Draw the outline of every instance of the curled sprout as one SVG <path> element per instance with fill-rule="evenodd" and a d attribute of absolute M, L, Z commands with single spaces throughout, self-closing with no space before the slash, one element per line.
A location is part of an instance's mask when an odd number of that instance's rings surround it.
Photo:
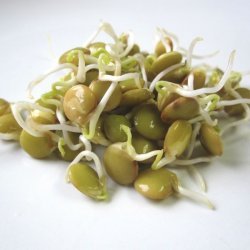
<path fill-rule="evenodd" d="M 99 178 L 100 183 L 102 187 L 103 191 L 102 195 L 101 195 L 95 198 L 102 200 L 103 200 L 107 199 L 106 180 L 106 176 L 105 176 L 103 168 L 98 156 L 93 152 L 88 150 L 83 150 L 85 151 L 80 152 L 72 162 L 71 162 L 66 171 L 66 181 L 69 182 L 70 182 L 68 172 L 71 166 L 80 162 L 84 156 L 85 157 L 87 161 L 89 158 L 89 161 L 93 160 L 94 162 L 96 172 Z"/>
<path fill-rule="evenodd" d="M 91 114 L 89 122 L 89 127 L 87 131 L 85 128 L 84 132 L 84 136 L 88 139 L 92 139 L 94 137 L 97 123 L 99 118 L 105 107 L 110 97 L 113 93 L 117 85 L 117 82 L 112 80 L 112 82 L 107 90 L 96 108 L 92 114 Z M 115 77 L 121 73 L 121 65 L 120 61 L 116 58 L 115 59 L 115 76 L 112 77 Z M 104 57 L 103 59 L 99 61 L 100 65 L 107 64 L 109 64 L 111 60 L 107 57 Z M 99 79 L 102 80 L 109 80 L 107 79 L 103 79 L 106 77 L 104 76 L 109 77 L 109 75 L 105 75 L 105 70 L 99 73 Z"/>
<path fill-rule="evenodd" d="M 128 32 L 127 46 L 125 50 L 120 54 L 119 55 L 120 59 L 122 57 L 128 56 L 127 55 L 132 49 L 135 43 L 134 40 L 134 34 L 132 32 Z"/>
<path fill-rule="evenodd" d="M 173 33 L 166 30 L 167 29 L 161 28 L 156 29 L 159 31 L 157 32 L 160 32 L 162 37 L 164 37 L 168 38 L 172 41 L 173 45 L 173 49 L 176 50 L 180 49 L 179 48 L 179 39 L 176 34 Z"/>
<path fill-rule="evenodd" d="M 227 68 L 223 76 L 219 82 L 218 84 L 213 87 L 206 87 L 194 90 L 188 90 L 183 88 L 176 84 L 170 83 L 172 82 L 160 81 L 155 84 L 159 86 L 157 87 L 167 87 L 169 90 L 178 94 L 185 97 L 195 97 L 201 95 L 208 94 L 212 94 L 216 93 L 222 89 L 229 77 L 231 72 L 235 55 L 235 51 L 233 51 L 230 55 Z"/>
<path fill-rule="evenodd" d="M 42 102 L 46 104 L 52 105 L 56 107 L 59 107 L 61 104 L 60 100 L 56 99 L 55 97 L 59 91 L 57 90 L 53 90 L 49 92 L 42 95 L 41 98 Z"/>
<path fill-rule="evenodd" d="M 92 114 L 90 118 L 89 124 L 89 128 L 84 130 L 83 132 L 85 137 L 88 139 L 92 139 L 93 138 L 95 134 L 96 128 L 97 123 L 100 116 L 109 99 L 117 85 L 117 83 L 116 82 L 112 82 L 108 89 L 105 93 L 98 105 Z"/>
<path fill-rule="evenodd" d="M 185 66 L 184 65 L 183 63 L 178 63 L 180 64 L 176 64 L 169 67 L 158 74 L 153 80 L 150 85 L 149 89 L 152 93 L 153 92 L 156 86 L 163 77 L 170 72 L 181 67 L 181 66 Z"/>
<path fill-rule="evenodd" d="M 74 72 L 77 72 L 77 68 L 74 64 L 68 63 L 64 63 L 66 64 L 60 64 L 55 67 L 54 68 L 50 70 L 46 73 L 42 75 L 41 75 L 31 82 L 28 86 L 27 90 L 27 94 L 30 99 L 32 99 L 34 98 L 32 94 L 33 88 L 44 80 L 50 75 L 57 72 L 65 69 L 69 69 Z"/>
<path fill-rule="evenodd" d="M 165 166 L 170 164 L 171 163 L 175 161 L 176 157 L 168 157 L 168 159 L 165 155 L 161 160 L 156 163 L 158 164 L 153 164 L 152 167 L 152 169 L 156 170 L 161 168 Z"/>
<path fill-rule="evenodd" d="M 198 37 L 194 39 L 191 43 L 187 52 L 187 66 L 190 67 L 191 67 L 192 60 L 192 56 L 195 45 L 199 42 L 204 40 L 202 39 L 204 38 Z"/>
<path fill-rule="evenodd" d="M 157 32 L 160 32 L 162 37 L 164 36 L 168 38 L 172 41 L 174 50 L 178 50 L 184 54 L 182 55 L 187 55 L 188 53 L 188 49 L 181 47 L 179 43 L 179 39 L 177 35 L 172 32 L 167 31 L 163 28 L 159 29 L 160 28 L 157 28 Z M 194 59 L 204 59 L 216 56 L 219 52 L 218 50 L 216 51 L 215 51 L 206 55 L 199 55 L 192 53 L 191 52 L 191 57 Z M 202 38 L 198 38 L 199 42 L 200 41 L 204 40 Z M 194 42 L 197 43 L 197 38 L 196 38 L 192 41 L 196 41 Z M 190 51 L 190 47 L 191 47 L 190 45 L 189 49 Z"/>
<path fill-rule="evenodd" d="M 33 127 L 29 126 L 27 122 L 26 121 L 27 117 L 27 113 L 25 116 L 24 111 L 31 113 L 34 110 L 38 110 L 52 114 L 55 112 L 51 110 L 40 106 L 41 105 L 25 102 L 18 102 L 13 104 L 12 103 L 11 108 L 12 112 L 15 119 L 20 126 L 30 134 L 37 137 L 40 137 L 44 135 L 41 131 L 37 130 Z M 25 117 L 26 115 L 26 119 Z"/>
<path fill-rule="evenodd" d="M 201 116 L 204 120 L 208 124 L 212 126 L 216 126 L 218 122 L 218 120 L 217 119 L 213 120 L 212 119 L 210 115 L 210 112 L 217 108 L 217 104 L 220 99 L 220 97 L 216 94 L 211 94 L 202 98 L 196 98 L 200 106 L 200 107 L 199 111 Z"/>
<path fill-rule="evenodd" d="M 212 126 L 216 126 L 218 121 L 217 119 L 213 120 L 212 119 L 209 113 L 210 112 L 208 112 L 200 107 L 200 110 L 199 111 L 201 116 L 206 123 Z"/>
<path fill-rule="evenodd" d="M 85 141 L 86 140 L 81 140 L 82 142 L 77 144 L 73 144 L 73 143 L 69 135 L 67 130 L 64 129 L 64 125 L 66 124 L 66 120 L 64 116 L 62 111 L 58 109 L 57 110 L 56 115 L 58 120 L 62 126 L 63 129 L 62 130 L 63 138 L 60 138 L 59 143 L 59 145 L 64 145 L 66 144 L 70 149 L 74 151 L 79 150 L 82 146 L 86 144 Z M 85 149 L 91 151 L 91 147 L 89 147 L 89 143 L 87 148 L 85 145 Z M 64 152 L 64 151 L 61 147 L 62 152 Z M 81 139 L 81 138 L 82 137 L 78 138 Z M 83 143 L 82 143 L 83 141 L 85 142 Z M 65 154 L 63 153 L 62 153 L 63 155 Z"/>
<path fill-rule="evenodd" d="M 132 144 L 132 136 L 131 131 L 129 127 L 124 125 L 121 125 L 121 130 L 124 131 L 127 137 L 127 141 L 123 143 L 121 143 L 121 146 L 131 157 L 133 159 L 136 161 L 141 162 L 139 161 L 144 161 L 154 156 L 158 156 L 158 158 L 162 156 L 163 152 L 163 150 L 155 150 L 148 153 L 141 154 L 137 154 Z"/>
<path fill-rule="evenodd" d="M 98 29 L 97 30 L 90 38 L 85 44 L 84 47 L 87 47 L 94 41 L 101 31 L 105 32 L 107 34 L 116 42 L 118 41 L 118 38 L 114 30 L 113 29 L 113 28 L 109 23 L 105 22 L 101 22 Z"/>
<path fill-rule="evenodd" d="M 171 45 L 170 47 L 169 43 L 167 43 L 166 39 L 167 37 L 164 33 L 162 29 L 158 28 L 156 30 L 157 35 L 165 48 L 166 52 L 170 52 L 171 50 Z"/>
<path fill-rule="evenodd" d="M 134 79 L 137 86 L 140 86 L 140 78 L 139 80 L 140 74 L 138 73 L 128 73 L 121 75 L 121 63 L 119 59 L 119 55 L 117 50 L 112 47 L 110 47 L 112 53 L 108 53 L 104 53 L 100 55 L 98 59 L 99 73 L 99 80 L 106 81 L 110 81 L 112 82 L 108 89 L 102 98 L 98 105 L 94 111 L 90 116 L 89 124 L 88 129 L 84 129 L 84 135 L 85 135 L 87 139 L 92 139 L 94 136 L 97 122 L 110 97 L 115 89 L 118 83 L 118 82 L 127 80 L 132 79 Z M 107 75 L 106 73 L 105 66 L 110 65 L 114 64 L 113 63 L 115 64 L 115 70 L 114 75 Z M 111 54 L 113 55 L 113 59 L 111 55 Z"/>
<path fill-rule="evenodd" d="M 205 97 L 200 99 L 199 102 L 202 106 L 205 105 L 205 106 L 204 110 L 209 112 L 215 110 L 217 107 L 218 109 L 218 103 L 220 99 L 220 96 L 216 94 L 212 94 L 210 95 L 209 95 Z"/>
<path fill-rule="evenodd" d="M 88 150 L 83 150 L 85 151 L 80 152 L 76 157 L 70 164 L 69 166 L 73 165 L 74 164 L 79 163 L 82 159 L 84 157 L 89 157 L 91 161 L 92 160 L 93 160 L 95 164 L 96 170 L 97 173 L 100 179 L 103 179 L 104 175 L 105 177 L 104 173 L 103 168 L 99 159 L 97 155 L 93 152 Z"/>
<path fill-rule="evenodd" d="M 32 111 L 37 110 L 51 114 L 54 114 L 54 111 L 50 109 L 39 106 L 41 105 L 25 102 L 17 102 L 19 103 L 12 104 L 11 107 L 12 112 L 15 119 L 20 126 L 21 127 L 30 134 L 36 137 L 43 137 L 45 133 L 49 134 L 54 141 L 58 142 L 59 138 L 55 133 L 54 133 L 50 131 L 59 130 L 65 130 L 69 132 L 78 133 L 82 131 L 77 127 L 71 125 L 63 124 L 39 124 L 34 121 L 33 120 L 30 116 Z"/>

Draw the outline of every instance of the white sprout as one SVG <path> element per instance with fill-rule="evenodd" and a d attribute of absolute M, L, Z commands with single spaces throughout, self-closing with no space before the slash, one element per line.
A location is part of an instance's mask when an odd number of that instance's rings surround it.
<path fill-rule="evenodd" d="M 81 142 L 82 142 L 84 146 L 87 151 L 92 151 L 92 147 L 90 141 L 86 139 L 82 134 L 80 137 L 79 136 Z"/>
<path fill-rule="evenodd" d="M 197 138 L 201 125 L 201 124 L 202 123 L 198 122 L 194 124 L 193 132 L 191 138 L 189 146 L 187 150 L 186 158 L 188 158 L 188 160 L 191 156 L 195 147 L 196 138 Z"/>
<path fill-rule="evenodd" d="M 158 28 L 156 28 L 156 30 L 157 34 L 165 49 L 167 53 L 171 51 L 171 47 L 167 41 L 166 38 L 167 38 L 162 29 Z"/>
<path fill-rule="evenodd" d="M 94 137 L 95 133 L 96 125 L 100 116 L 104 109 L 110 97 L 113 93 L 118 83 L 114 80 L 111 80 L 112 82 L 99 103 L 92 114 L 90 115 L 89 126 L 89 130 L 88 134 L 84 135 L 89 139 L 91 139 Z M 121 74 L 121 63 L 120 61 L 116 56 L 115 61 L 115 73 L 114 78 Z M 100 72 L 99 74 L 99 79 L 105 81 L 105 76 L 108 77 L 112 77 L 112 76 L 106 75 L 102 75 Z"/>
<path fill-rule="evenodd" d="M 139 81 L 140 74 L 138 73 L 125 73 L 127 74 L 119 75 L 109 75 L 99 74 L 99 79 L 103 81 L 107 81 L 118 82 L 127 80 L 132 79 L 134 79 L 137 86 L 140 86 L 140 79 Z"/>
<path fill-rule="evenodd" d="M 45 134 L 38 130 L 37 130 L 32 127 L 30 127 L 26 121 L 26 117 L 25 119 L 24 116 L 23 112 L 26 111 L 30 112 L 36 109 L 37 110 L 39 110 L 43 112 L 47 112 L 51 114 L 55 113 L 51 110 L 40 106 L 41 105 L 25 102 L 19 102 L 11 105 L 11 109 L 14 117 L 17 122 L 19 125 L 21 127 L 30 134 L 37 137 L 40 137 L 44 135 Z"/>
<path fill-rule="evenodd" d="M 195 46 L 198 42 L 203 41 L 203 38 L 199 37 L 195 37 L 197 38 L 194 38 L 192 42 L 191 42 L 187 52 L 187 60 L 186 58 L 187 62 L 187 66 L 190 67 L 191 67 L 192 61 L 192 57 L 193 51 Z"/>
<path fill-rule="evenodd" d="M 44 132 L 48 131 L 59 130 L 59 131 L 61 130 L 65 130 L 69 132 L 77 133 L 81 133 L 81 129 L 77 127 L 72 125 L 62 124 L 39 124 L 34 122 L 33 124 L 35 128 L 39 131 L 44 131 Z"/>
<path fill-rule="evenodd" d="M 139 54 L 136 54 L 134 57 L 137 61 L 139 63 L 142 75 L 142 77 L 144 81 L 144 88 L 147 88 L 148 86 L 148 81 L 146 72 L 144 64 L 144 60 L 145 60 L 143 56 Z"/>
<path fill-rule="evenodd" d="M 97 30 L 90 38 L 85 44 L 84 47 L 87 47 L 94 41 L 101 31 L 105 32 L 107 34 L 116 42 L 118 41 L 118 38 L 114 30 L 113 29 L 113 28 L 109 23 L 105 22 L 101 22 L 98 29 Z"/>
<path fill-rule="evenodd" d="M 59 100 L 55 99 L 49 99 L 42 97 L 41 98 L 41 99 L 44 103 L 54 105 L 57 107 L 61 106 L 61 102 Z"/>
<path fill-rule="evenodd" d="M 244 98 L 238 98 L 240 99 L 231 100 L 227 100 L 219 101 L 216 106 L 217 108 L 221 108 L 222 107 L 235 105 L 242 104 L 250 104 L 250 99 Z"/>
<path fill-rule="evenodd" d="M 98 59 L 95 57 L 91 55 L 85 54 L 84 55 L 84 56 L 86 64 L 90 65 L 91 64 L 97 64 Z"/>
<path fill-rule="evenodd" d="M 192 135 L 189 146 L 187 150 L 186 158 L 189 159 L 191 156 L 196 145 L 196 139 L 200 129 L 201 125 L 200 121 L 199 123 L 198 121 L 194 126 Z M 201 190 L 206 191 L 206 183 L 204 178 L 199 172 L 193 165 L 189 165 L 187 168 L 188 172 L 192 175 L 193 175 L 195 179 L 199 184 L 199 185 L 201 188 Z"/>
<path fill-rule="evenodd" d="M 176 93 L 185 97 L 194 97 L 199 95 L 216 93 L 222 89 L 229 77 L 231 72 L 235 55 L 235 51 L 233 51 L 230 55 L 227 67 L 221 79 L 218 84 L 213 87 L 207 87 L 198 89 L 191 91 L 184 89 L 181 87 L 175 84 L 174 86 L 175 86 L 174 90 Z"/>
<path fill-rule="evenodd" d="M 200 55 L 192 54 L 192 59 L 196 59 L 200 60 L 210 58 L 215 56 L 219 54 L 217 53 L 221 52 L 218 50 L 216 51 L 215 51 L 211 53 L 204 55 Z M 179 49 L 181 53 L 184 53 L 182 54 L 186 55 L 188 50 L 184 48 L 180 47 Z"/>
<path fill-rule="evenodd" d="M 92 151 L 92 146 L 89 140 L 82 135 L 79 137 L 79 138 L 83 145 L 84 145 L 85 149 L 85 150 L 90 151 Z M 89 162 L 91 159 L 91 158 L 87 156 L 86 157 L 86 158 Z"/>
<path fill-rule="evenodd" d="M 107 91 L 106 91 L 98 105 L 94 111 L 90 116 L 89 127 L 89 131 L 87 135 L 85 135 L 88 139 L 92 139 L 94 137 L 95 133 L 96 125 L 100 116 L 104 109 L 110 97 L 113 93 L 118 83 L 114 81 L 112 81 Z M 120 75 L 121 71 L 121 64 L 119 60 L 117 58 L 115 61 L 115 76 Z M 100 81 L 101 80 L 103 79 L 99 77 Z"/>
<path fill-rule="evenodd" d="M 63 134 L 64 141 L 69 148 L 74 151 L 78 150 L 79 149 L 83 146 L 82 143 L 74 144 L 73 143 L 68 133 L 68 131 L 63 129 L 62 132 Z M 58 109 L 57 110 L 56 115 L 58 120 L 63 127 L 64 129 L 64 126 L 66 122 L 66 120 L 64 116 L 62 111 Z"/>
<path fill-rule="evenodd" d="M 204 178 L 201 174 L 197 169 L 195 166 L 191 165 L 187 167 L 188 172 L 194 177 L 196 181 L 199 185 L 202 191 L 204 192 L 208 191 L 207 190 L 206 182 Z"/>
<path fill-rule="evenodd" d="M 63 133 L 63 137 L 64 141 L 69 148 L 74 151 L 78 150 L 84 146 L 85 150 L 90 151 L 92 151 L 92 147 L 90 142 L 82 135 L 79 138 L 80 142 L 77 144 L 73 144 L 73 143 L 69 135 L 67 130 L 63 129 L 62 132 Z M 57 116 L 58 120 L 63 127 L 64 129 L 64 127 L 66 120 L 62 112 L 58 109 L 56 115 L 57 113 Z M 86 157 L 86 158 L 89 162 L 91 159 L 92 158 Z"/>
<path fill-rule="evenodd" d="M 182 195 L 195 201 L 203 203 L 209 207 L 211 209 L 215 209 L 215 208 L 211 201 L 203 194 L 193 191 L 187 189 L 179 185 L 178 186 L 176 191 Z"/>
<path fill-rule="evenodd" d="M 65 64 L 60 64 L 55 67 L 47 72 L 47 73 L 41 75 L 34 80 L 28 85 L 27 92 L 28 97 L 31 99 L 33 98 L 32 93 L 34 87 L 40 83 L 46 78 L 50 75 L 54 73 L 62 70 L 69 69 L 76 73 L 78 69 L 74 64 L 68 63 L 63 63 Z"/>
<path fill-rule="evenodd" d="M 86 78 L 86 70 L 85 65 L 84 54 L 80 49 L 78 52 L 78 59 L 79 63 L 77 72 L 76 77 L 77 81 L 80 83 L 84 83 Z"/>
<path fill-rule="evenodd" d="M 104 65 L 105 72 L 106 71 L 115 71 L 115 65 Z"/>
<path fill-rule="evenodd" d="M 163 27 L 161 30 L 165 37 L 169 37 L 173 44 L 173 50 L 177 50 L 179 47 L 179 40 L 176 34 L 173 33 L 165 30 Z"/>
<path fill-rule="evenodd" d="M 88 135 L 85 136 L 89 139 L 93 138 L 93 137 L 95 133 L 96 125 L 100 116 L 108 101 L 110 97 L 115 89 L 117 85 L 117 83 L 116 82 L 112 82 L 107 91 L 106 91 L 98 105 L 94 111 L 90 116 L 89 126 L 89 130 Z"/>
<path fill-rule="evenodd" d="M 91 70 L 95 69 L 99 70 L 98 64 L 88 64 L 90 65 L 86 65 L 85 70 L 85 72 L 87 72 Z M 113 71 L 115 70 L 115 66 L 111 65 L 105 65 L 103 66 L 106 71 Z"/>
<path fill-rule="evenodd" d="M 87 72 L 94 69 L 98 69 L 98 64 L 90 64 L 88 65 L 87 65 L 85 69 L 86 69 L 86 73 Z"/>
<path fill-rule="evenodd" d="M 117 44 L 106 44 L 105 47 L 106 51 L 110 54 L 109 55 L 116 59 L 120 59 L 120 57 L 118 56 L 120 49 L 121 49 L 119 45 L 118 44 L 120 43 L 115 43 Z"/>
<path fill-rule="evenodd" d="M 199 112 L 201 116 L 206 122 L 208 124 L 211 126 L 216 126 L 218 122 L 218 121 L 217 119 L 213 120 L 212 119 L 210 116 L 209 112 L 205 110 L 201 107 L 200 106 Z"/>
<path fill-rule="evenodd" d="M 209 112 L 210 111 L 211 111 L 215 109 L 216 109 L 218 101 L 220 100 L 220 96 L 216 94 L 212 94 L 205 96 L 198 99 L 198 101 L 203 108 L 204 105 L 204 110 Z"/>
<path fill-rule="evenodd" d="M 42 134 L 43 138 L 45 135 L 50 137 L 50 139 L 56 143 L 58 143 L 60 139 L 60 136 L 55 133 L 56 132 L 52 132 L 49 130 L 45 130 L 40 132 L 42 132 L 43 136 Z M 38 123 L 34 122 L 34 120 L 30 117 L 32 116 L 28 116 L 26 121 L 29 128 L 33 128 L 37 130 L 37 131 L 41 131 L 36 127 Z M 56 148 L 55 146 L 54 148 Z"/>
<path fill-rule="evenodd" d="M 200 116 L 202 115 L 198 116 L 187 121 L 190 122 L 188 123 L 195 124 L 196 123 L 204 120 L 204 116 Z M 210 116 L 215 116 L 220 114 L 220 112 L 216 111 L 212 111 L 208 113 Z"/>
<path fill-rule="evenodd" d="M 133 155 L 133 159 L 136 161 L 143 161 L 155 156 L 156 156 L 162 152 L 162 150 L 155 150 L 147 153 L 141 154 L 135 154 Z"/>
<path fill-rule="evenodd" d="M 157 156 L 156 159 L 156 161 L 158 161 L 158 157 L 162 158 L 163 150 L 155 150 L 147 153 L 141 154 L 137 154 L 135 149 L 132 144 L 132 134 L 130 128 L 125 125 L 121 125 L 121 128 L 125 133 L 127 137 L 127 141 L 122 143 L 118 143 L 115 145 L 121 149 L 125 150 L 130 156 L 133 160 L 138 161 L 143 161 L 155 156 Z M 154 165 L 155 161 L 153 164 Z"/>
<path fill-rule="evenodd" d="M 119 55 L 120 58 L 127 56 L 127 55 L 132 49 L 135 43 L 134 40 L 134 36 L 133 32 L 128 32 L 127 46 L 125 50 L 120 54 Z"/>
<path fill-rule="evenodd" d="M 190 73 L 188 77 L 188 88 L 191 92 L 194 88 L 194 74 L 192 73 Z"/>
<path fill-rule="evenodd" d="M 156 83 L 162 79 L 165 75 L 174 70 L 180 67 L 184 66 L 184 63 L 179 63 L 174 65 L 173 65 L 167 68 L 161 72 L 154 78 L 149 87 L 149 89 L 152 93 L 153 92 L 155 87 Z"/>
<path fill-rule="evenodd" d="M 180 194 L 198 202 L 201 202 L 206 204 L 209 208 L 214 209 L 214 205 L 210 202 L 206 196 L 200 193 L 195 192 L 187 189 L 178 184 L 176 191 Z M 158 169 L 161 167 L 163 167 L 172 162 L 175 163 L 179 160 L 169 159 L 168 160 L 165 156 L 157 165 L 157 167 L 153 169 Z M 198 171 L 194 174 L 196 174 L 196 178 L 199 178 L 199 181 L 201 186 L 204 191 L 206 188 L 205 182 L 203 178 L 199 173 Z M 189 165 L 188 167 L 189 171 L 191 169 Z"/>
<path fill-rule="evenodd" d="M 62 85 L 62 83 L 70 86 L 76 83 L 77 83 L 77 81 L 75 77 L 74 72 L 71 72 L 70 75 L 70 79 L 65 79 L 65 76 L 64 76 L 60 79 L 58 83 L 61 83 Z"/>
<path fill-rule="evenodd" d="M 188 165 L 192 165 L 202 163 L 206 163 L 211 162 L 212 158 L 210 157 L 198 157 L 196 158 L 183 160 L 179 159 L 177 159 L 172 163 L 175 165 L 184 166 Z"/>
<path fill-rule="evenodd" d="M 104 173 L 103 168 L 101 164 L 100 160 L 97 155 L 93 152 L 91 151 L 85 150 L 81 152 L 80 152 L 70 164 L 67 169 L 66 172 L 66 180 L 67 182 L 71 181 L 69 179 L 68 172 L 70 167 L 75 164 L 79 163 L 82 159 L 84 157 L 89 158 L 89 159 L 94 161 L 95 168 L 99 179 L 102 179 L 104 177 Z"/>
<path fill-rule="evenodd" d="M 176 157 L 172 157 L 166 158 L 166 156 L 162 158 L 153 168 L 154 169 L 159 169 L 175 161 Z"/>

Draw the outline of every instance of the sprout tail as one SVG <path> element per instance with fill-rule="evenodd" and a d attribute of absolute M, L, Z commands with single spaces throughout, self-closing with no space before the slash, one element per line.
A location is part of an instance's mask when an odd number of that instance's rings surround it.
<path fill-rule="evenodd" d="M 190 190 L 183 187 L 179 185 L 178 186 L 177 192 L 184 196 L 193 200 L 197 202 L 202 203 L 208 206 L 208 208 L 212 209 L 213 211 L 215 208 L 215 207 L 209 199 L 203 194 L 196 192 Z"/>
<path fill-rule="evenodd" d="M 197 168 L 192 165 L 189 165 L 187 169 L 189 173 L 193 176 L 195 180 L 203 192 L 206 192 L 207 191 L 207 187 L 206 182 L 204 178 L 201 173 L 197 170 Z"/>

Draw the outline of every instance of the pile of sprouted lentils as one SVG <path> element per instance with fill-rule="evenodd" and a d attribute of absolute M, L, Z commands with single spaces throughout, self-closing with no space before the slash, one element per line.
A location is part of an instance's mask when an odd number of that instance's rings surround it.
<path fill-rule="evenodd" d="M 15 140 L 31 156 L 39 159 L 48 157 L 53 153 L 63 160 L 71 162 L 67 168 L 66 180 L 82 193 L 96 200 L 104 200 L 108 198 L 107 183 L 107 176 L 120 185 L 134 185 L 135 190 L 149 199 L 162 200 L 176 193 L 205 204 L 211 208 L 215 208 L 205 195 L 206 189 L 205 180 L 195 167 L 198 163 L 210 162 L 214 157 L 223 155 L 222 137 L 227 130 L 248 121 L 250 117 L 250 90 L 241 86 L 242 73 L 232 71 L 235 52 L 231 53 L 225 71 L 203 63 L 195 66 L 191 65 L 193 59 L 204 59 L 215 55 L 198 56 L 193 53 L 196 44 L 203 39 L 195 38 L 187 49 L 181 48 L 177 36 L 163 29 L 157 28 L 158 40 L 152 53 L 142 51 L 136 43 L 132 32 L 124 33 L 118 36 L 109 23 L 102 22 L 97 30 L 83 47 L 74 48 L 66 52 L 59 58 L 57 66 L 30 83 L 27 90 L 30 100 L 12 103 L 0 98 L 0 138 L 4 140 Z M 181 166 L 193 173 L 201 191 L 192 191 L 182 186 L 176 173 L 172 170 Z M 39 99 L 34 100 L 32 93 L 34 87 L 56 72 L 65 72 L 65 69 L 70 71 L 51 85 L 50 91 L 41 95 Z M 102 161 L 92 149 L 93 144 L 101 145 L 105 147 Z M 111 43 L 95 41 L 101 31 L 111 37 Z"/>

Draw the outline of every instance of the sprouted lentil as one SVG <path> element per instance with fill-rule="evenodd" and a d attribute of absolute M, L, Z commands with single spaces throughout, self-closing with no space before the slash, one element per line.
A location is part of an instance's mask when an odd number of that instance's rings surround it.
<path fill-rule="evenodd" d="M 214 157 L 223 154 L 223 136 L 228 129 L 242 124 L 250 120 L 250 90 L 241 86 L 241 78 L 248 73 L 232 72 L 235 50 L 230 55 L 225 72 L 203 62 L 196 66 L 192 65 L 194 59 L 202 60 L 217 55 L 218 51 L 204 56 L 193 54 L 196 44 L 204 39 L 197 37 L 191 42 L 188 49 L 181 47 L 177 35 L 157 27 L 157 42 L 153 53 L 143 52 L 135 42 L 135 38 L 132 32 L 123 33 L 119 36 L 109 23 L 103 22 L 83 47 L 74 48 L 63 53 L 54 68 L 38 77 L 28 85 L 27 94 L 30 100 L 10 103 L 0 98 L 0 139 L 18 141 L 23 149 L 33 158 L 45 158 L 55 152 L 63 159 L 71 162 L 66 172 L 66 180 L 82 193 L 97 200 L 106 200 L 108 196 L 106 172 L 116 182 L 123 185 L 134 185 L 138 192 L 150 199 L 164 199 L 176 192 L 199 202 L 205 203 L 209 208 L 215 208 L 205 195 L 206 187 L 205 178 L 196 170 L 199 163 L 211 162 Z M 199 193 L 189 190 L 181 185 L 178 176 L 166 168 L 176 168 L 184 166 L 193 175 L 201 189 Z M 50 75 L 66 69 L 70 71 L 53 84 L 50 91 L 41 95 L 40 99 L 34 101 L 32 93 L 36 85 L 40 84 Z M 103 165 L 98 155 L 93 150 L 92 143 L 105 146 Z M 96 41 L 100 32 L 106 33 L 113 41 L 108 43 Z M 201 155 L 194 155 L 197 149 L 202 147 L 207 151 Z M 234 117 L 234 121 L 222 126 L 220 122 L 229 120 Z M 88 164 L 91 160 L 94 164 L 94 168 Z"/>

